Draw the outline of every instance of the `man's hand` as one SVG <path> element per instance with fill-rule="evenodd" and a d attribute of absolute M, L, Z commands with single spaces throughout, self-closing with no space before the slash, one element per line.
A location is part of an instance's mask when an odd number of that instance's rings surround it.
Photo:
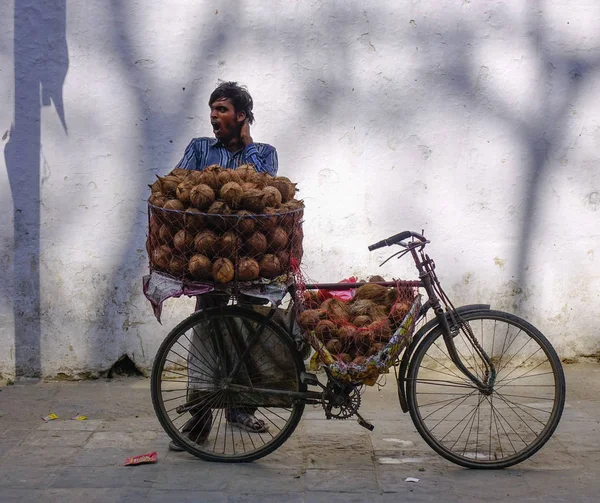
<path fill-rule="evenodd" d="M 245 147 L 253 143 L 253 140 L 250 134 L 250 126 L 247 118 L 245 120 L 242 126 L 240 134 L 241 141 L 244 147 Z"/>

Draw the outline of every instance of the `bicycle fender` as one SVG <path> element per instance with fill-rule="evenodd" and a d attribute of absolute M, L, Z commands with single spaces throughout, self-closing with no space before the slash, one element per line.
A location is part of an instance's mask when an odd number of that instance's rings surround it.
<path fill-rule="evenodd" d="M 402 411 L 405 413 L 409 411 L 406 396 L 406 376 L 411 358 L 416 348 L 424 337 L 437 327 L 439 323 L 437 319 L 433 318 L 419 329 L 413 337 L 412 341 L 403 354 L 399 369 L 397 386 L 398 390 L 398 395 Z M 481 310 L 490 310 L 492 305 L 486 304 L 471 304 L 456 308 L 456 312 L 460 314 Z M 445 317 L 451 321 L 449 312 Z"/>

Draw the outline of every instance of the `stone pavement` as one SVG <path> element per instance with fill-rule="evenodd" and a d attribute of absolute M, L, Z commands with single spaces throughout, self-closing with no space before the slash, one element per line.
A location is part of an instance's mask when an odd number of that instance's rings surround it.
<path fill-rule="evenodd" d="M 400 411 L 392 378 L 382 390 L 368 389 L 360 411 L 375 424 L 375 431 L 369 432 L 353 421 L 327 421 L 319 408 L 307 407 L 304 418 L 294 434 L 278 451 L 252 464 L 212 464 L 197 459 L 186 453 L 168 452 L 168 439 L 155 418 L 150 399 L 148 378 L 135 378 L 74 382 L 20 382 L 10 386 L 0 386 L 0 502 L 56 501 L 61 503 L 126 502 L 348 502 L 429 501 L 433 499 L 446 502 L 462 501 L 600 501 L 600 363 L 566 365 L 567 403 L 561 424 L 552 439 L 537 455 L 513 468 L 499 471 L 474 471 L 455 466 L 435 454 L 419 437 L 409 417 Z M 128 467 L 121 466 L 127 456 L 158 451 L 157 464 Z M 40 418 L 51 413 L 61 418 L 45 424 Z M 88 421 L 70 420 L 76 414 L 86 414 Z M 419 482 L 405 482 L 406 477 L 417 477 Z"/>

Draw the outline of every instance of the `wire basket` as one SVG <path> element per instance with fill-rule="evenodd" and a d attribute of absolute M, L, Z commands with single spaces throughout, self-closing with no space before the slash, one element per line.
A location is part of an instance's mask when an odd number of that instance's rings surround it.
<path fill-rule="evenodd" d="M 234 290 L 239 283 L 276 281 L 285 280 L 291 276 L 294 263 L 299 265 L 303 254 L 303 234 L 302 225 L 303 209 L 268 209 L 270 213 L 256 214 L 246 210 L 234 212 L 224 204 L 211 206 L 210 212 L 203 212 L 195 208 L 184 210 L 167 209 L 148 203 L 148 233 L 146 246 L 149 258 L 150 271 L 157 271 L 184 282 L 196 282 L 231 286 Z"/>

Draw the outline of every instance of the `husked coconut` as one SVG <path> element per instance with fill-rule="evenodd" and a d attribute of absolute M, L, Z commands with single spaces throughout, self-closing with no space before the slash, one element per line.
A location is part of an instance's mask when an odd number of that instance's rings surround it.
<path fill-rule="evenodd" d="M 244 192 L 242 188 L 238 183 L 234 182 L 229 182 L 222 186 L 219 194 L 221 199 L 227 203 L 230 207 L 234 209 L 238 208 L 243 196 Z"/>
<path fill-rule="evenodd" d="M 210 207 L 215 200 L 215 193 L 213 189 L 209 186 L 205 184 L 198 184 L 191 189 L 190 194 L 190 201 L 193 206 L 201 210 L 205 210 Z"/>
<path fill-rule="evenodd" d="M 207 230 L 196 235 L 194 242 L 194 246 L 197 252 L 208 257 L 214 257 L 217 252 L 218 248 L 218 237 L 213 231 Z"/>
<path fill-rule="evenodd" d="M 246 240 L 245 247 L 246 250 L 249 255 L 254 257 L 262 255 L 266 252 L 268 244 L 266 236 L 260 232 L 255 232 Z"/>
<path fill-rule="evenodd" d="M 371 300 L 377 303 L 384 302 L 388 289 L 384 286 L 373 283 L 368 283 L 358 288 L 352 301 L 356 301 L 364 299 Z"/>
<path fill-rule="evenodd" d="M 263 189 L 265 204 L 267 206 L 276 208 L 280 206 L 282 202 L 282 198 L 281 194 L 277 188 L 271 186 L 267 186 Z"/>
<path fill-rule="evenodd" d="M 262 190 L 256 189 L 251 189 L 244 192 L 240 203 L 242 208 L 255 213 L 262 213 L 265 207 L 264 194 Z"/>
<path fill-rule="evenodd" d="M 328 320 L 320 320 L 315 327 L 315 334 L 318 339 L 322 342 L 326 342 L 332 339 L 336 333 L 337 328 L 335 324 Z"/>
<path fill-rule="evenodd" d="M 186 274 L 188 264 L 184 257 L 178 256 L 173 256 L 170 261 L 168 268 L 168 272 L 174 276 L 180 277 Z"/>
<path fill-rule="evenodd" d="M 349 320 L 349 316 L 348 307 L 344 302 L 336 298 L 331 298 L 324 301 L 321 305 L 321 309 L 325 310 L 329 319 L 335 322 L 344 322 Z"/>
<path fill-rule="evenodd" d="M 241 245 L 240 239 L 235 233 L 231 232 L 227 232 L 219 238 L 217 247 L 219 256 L 224 257 L 231 258 L 235 257 Z"/>
<path fill-rule="evenodd" d="M 260 272 L 260 276 L 264 278 L 271 279 L 276 277 L 281 274 L 281 265 L 278 259 L 275 255 L 271 254 L 266 254 L 259 260 Z"/>
<path fill-rule="evenodd" d="M 234 279 L 235 271 L 233 263 L 229 259 L 225 258 L 219 258 L 214 261 L 212 268 L 212 276 L 214 280 L 220 283 L 229 283 Z"/>
<path fill-rule="evenodd" d="M 240 234 L 245 236 L 249 236 L 253 234 L 256 228 L 256 221 L 254 215 L 250 212 L 246 210 L 239 210 L 236 214 L 239 218 L 235 222 L 235 228 Z"/>
<path fill-rule="evenodd" d="M 288 236 L 285 230 L 281 227 L 277 227 L 271 231 L 268 236 L 268 243 L 271 250 L 276 251 L 284 249 L 288 243 Z"/>
<path fill-rule="evenodd" d="M 212 279 L 212 263 L 210 259 L 206 256 L 201 254 L 196 254 L 190 259 L 188 268 L 191 275 L 194 279 Z"/>
<path fill-rule="evenodd" d="M 181 229 L 175 234 L 173 238 L 173 242 L 174 248 L 183 253 L 184 253 L 191 249 L 194 241 L 194 237 L 185 229 Z"/>
<path fill-rule="evenodd" d="M 185 205 L 190 205 L 190 199 L 191 191 L 194 187 L 194 183 L 187 181 L 182 181 L 178 186 L 176 190 L 176 197 Z"/>
<path fill-rule="evenodd" d="M 166 201 L 163 207 L 166 210 L 173 210 L 182 211 L 186 208 L 185 207 L 183 203 L 177 199 L 171 199 L 167 201 Z"/>
<path fill-rule="evenodd" d="M 297 318 L 297 322 L 300 327 L 305 330 L 313 330 L 319 322 L 325 315 L 324 311 L 317 309 L 307 309 L 300 313 Z"/>
<path fill-rule="evenodd" d="M 237 264 L 238 268 L 238 279 L 241 281 L 253 281 L 258 279 L 260 270 L 258 262 L 254 259 L 249 257 L 244 257 L 239 260 Z"/>

